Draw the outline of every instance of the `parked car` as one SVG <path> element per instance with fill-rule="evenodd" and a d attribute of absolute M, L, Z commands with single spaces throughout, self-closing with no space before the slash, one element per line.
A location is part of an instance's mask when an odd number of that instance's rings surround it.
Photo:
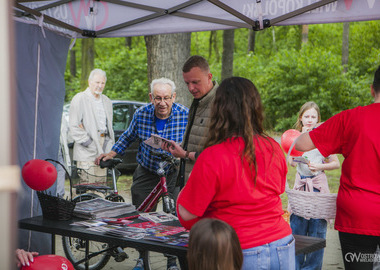
<path fill-rule="evenodd" d="M 128 128 L 131 121 L 133 117 L 134 112 L 140 107 L 147 104 L 143 102 L 124 100 L 112 100 L 113 106 L 113 126 L 115 137 L 115 141 L 117 141 L 124 131 Z M 122 171 L 129 171 L 134 170 L 137 166 L 136 155 L 138 150 L 139 142 L 135 141 L 127 150 L 124 156 L 116 156 L 123 159 L 123 163 L 119 164 L 117 168 Z M 63 110 L 63 114 L 62 121 L 66 121 L 68 127 L 69 118 L 69 114 L 70 104 L 65 104 Z M 72 161 L 73 140 L 68 133 L 67 140 L 70 157 L 70 161 Z M 71 163 L 66 161 L 66 165 L 71 164 Z"/>

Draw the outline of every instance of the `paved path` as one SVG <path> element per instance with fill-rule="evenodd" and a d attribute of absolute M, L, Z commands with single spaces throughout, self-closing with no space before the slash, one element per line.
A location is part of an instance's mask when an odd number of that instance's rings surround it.
<path fill-rule="evenodd" d="M 333 229 L 333 225 L 328 225 L 332 227 L 327 229 L 327 239 L 326 246 L 324 254 L 323 266 L 322 269 L 325 270 L 329 270 L 344 269 L 344 265 L 342 256 L 341 251 L 338 233 L 339 232 Z"/>

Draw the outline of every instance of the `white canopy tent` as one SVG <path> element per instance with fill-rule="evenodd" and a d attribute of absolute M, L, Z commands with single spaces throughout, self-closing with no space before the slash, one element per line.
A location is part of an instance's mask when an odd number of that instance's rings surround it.
<path fill-rule="evenodd" d="M 73 38 L 80 37 L 121 37 L 175 33 L 240 28 L 251 28 L 258 30 L 275 25 L 330 23 L 349 21 L 376 20 L 380 18 L 380 5 L 379 0 L 279 0 L 164 0 L 157 1 L 145 0 L 106 0 L 102 1 L 88 0 L 57 0 L 53 1 L 29 0 L 16 0 L 15 9 L 16 17 L 28 20 L 35 20 L 61 32 Z"/>
<path fill-rule="evenodd" d="M 11 63 L 16 62 L 16 75 L 10 78 L 11 83 L 14 77 L 17 83 L 17 100 L 10 83 L 0 96 L 17 104 L 18 117 L 17 122 L 17 134 L 15 125 L 9 125 L 11 111 L 2 115 L 2 125 L 10 128 L 9 138 L 17 138 L 17 149 L 10 149 L 12 139 L 0 140 L 3 148 L 18 154 L 18 161 L 7 159 L 1 165 L 12 165 L 17 164 L 21 167 L 29 160 L 35 158 L 51 158 L 57 160 L 60 124 L 65 91 L 64 84 L 64 73 L 70 38 L 111 37 L 120 37 L 242 28 L 250 28 L 260 30 L 275 25 L 329 23 L 349 21 L 376 20 L 380 19 L 380 0 L 247 0 L 155 0 L 106 0 L 102 1 L 86 0 L 57 0 L 53 1 L 33 0 L 16 0 L 13 8 L 15 24 L 14 36 L 16 41 L 15 53 L 16 61 L 4 62 L 4 66 L 11 68 Z M 22 188 L 19 198 L 19 219 L 41 214 L 37 197 L 34 192 L 22 182 Z M 32 241 L 30 232 L 20 231 L 19 247 L 39 250 L 41 254 L 49 253 L 48 237 L 38 234 L 38 241 Z M 50 190 L 55 193 L 55 186 Z"/>

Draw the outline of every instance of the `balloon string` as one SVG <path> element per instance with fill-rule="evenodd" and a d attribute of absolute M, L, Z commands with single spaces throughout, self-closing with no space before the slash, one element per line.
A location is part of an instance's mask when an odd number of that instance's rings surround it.
<path fill-rule="evenodd" d="M 298 138 L 298 136 L 292 143 L 288 151 L 288 156 L 290 156 L 292 150 L 295 145 L 296 142 Z"/>
<path fill-rule="evenodd" d="M 72 201 L 72 180 L 69 173 L 68 172 L 66 168 L 61 162 L 51 159 L 45 159 L 45 161 L 51 161 L 57 163 L 62 166 L 62 167 L 65 171 L 69 179 L 70 187 L 70 195 Z"/>
<path fill-rule="evenodd" d="M 288 157 L 292 156 L 290 155 L 292 150 L 295 145 L 298 138 L 298 136 L 292 143 L 288 151 Z M 289 188 L 289 185 L 287 179 L 286 182 L 286 187 Z"/>

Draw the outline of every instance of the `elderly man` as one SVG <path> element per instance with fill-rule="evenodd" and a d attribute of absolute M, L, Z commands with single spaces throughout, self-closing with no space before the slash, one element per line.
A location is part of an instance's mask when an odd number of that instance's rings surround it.
<path fill-rule="evenodd" d="M 169 144 L 164 145 L 164 149 L 172 153 L 175 157 L 179 157 L 182 159 L 180 168 L 178 185 L 182 188 L 186 182 L 198 156 L 203 149 L 203 144 L 208 132 L 211 109 L 212 102 L 213 102 L 218 84 L 212 81 L 212 74 L 210 71 L 209 65 L 206 59 L 200 56 L 195 55 L 190 57 L 185 63 L 182 68 L 184 81 L 187 85 L 189 91 L 193 96 L 194 98 L 190 108 L 189 115 L 188 124 L 186 128 L 184 140 L 181 146 L 172 142 Z"/>
<path fill-rule="evenodd" d="M 174 102 L 176 95 L 174 82 L 166 78 L 152 80 L 151 87 L 151 91 L 149 95 L 151 103 L 136 110 L 132 120 L 128 128 L 114 145 L 109 153 L 100 155 L 96 160 L 97 165 L 101 159 L 106 160 L 113 158 L 118 154 L 123 155 L 130 144 L 137 140 L 140 142 L 137 158 L 138 166 L 134 172 L 131 190 L 132 196 L 132 203 L 137 207 L 142 203 L 159 181 L 159 177 L 156 172 L 159 167 L 159 159 L 152 157 L 152 151 L 164 151 L 160 149 L 155 149 L 148 144 L 144 143 L 152 134 L 156 134 L 166 139 L 171 140 L 177 143 L 181 143 L 187 122 L 188 110 L 185 106 Z M 177 174 L 177 168 L 171 168 L 167 175 L 167 183 L 169 194 L 173 195 Z M 175 257 L 168 258 L 168 269 L 177 269 L 175 265 Z M 139 259 L 135 269 L 143 269 L 142 259 Z"/>
<path fill-rule="evenodd" d="M 94 164 L 95 159 L 101 154 L 109 151 L 114 143 L 114 134 L 112 126 L 113 114 L 112 102 L 109 98 L 102 94 L 107 80 L 105 71 L 99 69 L 95 69 L 90 72 L 88 82 L 89 86 L 86 90 L 75 95 L 71 102 L 69 116 L 69 127 L 70 133 L 74 141 L 73 160 L 77 162 L 77 167 L 85 169 L 88 174 L 81 176 L 81 181 L 88 182 L 104 181 L 104 177 L 106 174 L 105 169 L 102 169 Z"/>
<path fill-rule="evenodd" d="M 164 151 L 160 149 L 155 149 L 151 146 L 143 142 L 152 136 L 152 134 L 156 134 L 166 139 L 181 143 L 187 122 L 188 110 L 185 106 L 174 102 L 176 95 L 174 82 L 165 78 L 161 78 L 152 81 L 151 86 L 151 91 L 149 95 L 151 103 L 137 109 L 128 128 L 113 146 L 111 151 L 106 154 L 102 154 L 95 160 L 98 165 L 101 159 L 106 160 L 113 158 L 118 154 L 123 155 L 130 144 L 137 140 L 140 142 L 137 157 L 138 166 L 134 172 L 131 190 L 132 194 L 132 203 L 137 207 L 142 203 L 159 181 L 159 178 L 156 172 L 159 167 L 159 160 L 152 156 L 152 151 Z M 174 179 L 178 172 L 173 168 L 167 175 L 167 181 L 169 192 L 172 192 L 175 183 Z"/>

